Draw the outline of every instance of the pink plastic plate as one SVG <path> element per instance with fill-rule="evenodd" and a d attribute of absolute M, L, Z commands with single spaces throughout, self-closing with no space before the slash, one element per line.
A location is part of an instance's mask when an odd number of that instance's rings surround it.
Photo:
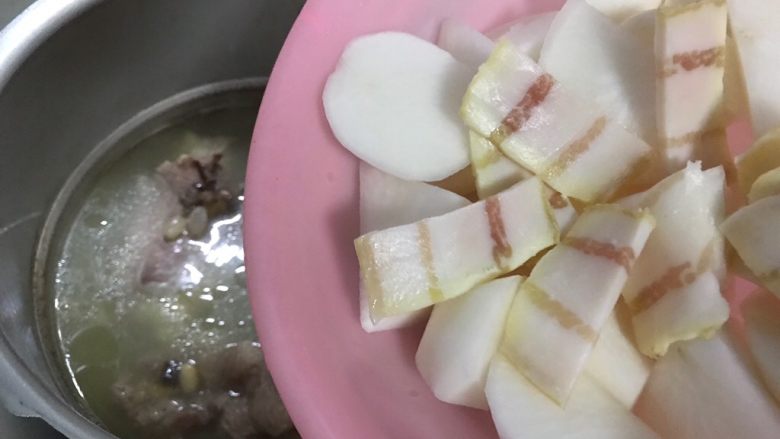
<path fill-rule="evenodd" d="M 266 92 L 254 134 L 248 170 L 245 231 L 249 288 L 256 322 L 272 374 L 299 431 L 307 438 L 358 439 L 424 439 L 491 438 L 497 437 L 488 413 L 441 403 L 435 399 L 415 369 L 414 355 L 423 327 L 369 335 L 362 331 L 358 316 L 358 266 L 351 241 L 358 235 L 357 160 L 339 145 L 331 133 L 323 113 L 321 95 L 326 78 L 332 72 L 345 45 L 356 36 L 387 30 L 401 30 L 433 41 L 443 18 L 454 17 L 483 31 L 522 16 L 560 8 L 562 0 L 309 0 L 295 25 L 280 56 Z"/>

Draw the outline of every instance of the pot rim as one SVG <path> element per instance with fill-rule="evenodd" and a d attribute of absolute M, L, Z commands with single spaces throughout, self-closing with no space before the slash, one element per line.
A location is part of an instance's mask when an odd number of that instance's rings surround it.
<path fill-rule="evenodd" d="M 3 377 L 2 383 L 11 396 L 3 398 L 9 410 L 16 415 L 28 417 L 41 417 L 56 429 L 69 437 L 116 438 L 67 405 L 61 397 L 46 387 L 40 378 L 33 374 L 9 342 L 5 335 L 0 332 L 0 371 Z M 0 32 L 0 93 L 2 93 L 9 81 L 21 66 L 45 41 L 74 19 L 104 0 L 37 0 L 23 11 L 4 28 Z"/>
<path fill-rule="evenodd" d="M 0 29 L 0 93 L 4 89 L 6 84 L 20 66 L 45 40 L 58 31 L 66 24 L 90 8 L 105 0 L 37 0 L 23 11 L 4 28 Z"/>

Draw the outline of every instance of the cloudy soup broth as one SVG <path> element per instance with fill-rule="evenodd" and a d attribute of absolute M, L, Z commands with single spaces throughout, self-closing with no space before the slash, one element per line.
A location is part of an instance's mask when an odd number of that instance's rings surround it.
<path fill-rule="evenodd" d="M 243 180 L 256 107 L 237 107 L 190 114 L 145 137 L 131 149 L 101 168 L 78 199 L 69 201 L 55 254 L 49 257 L 54 301 L 54 326 L 59 345 L 59 359 L 74 393 L 106 428 L 122 438 L 240 438 L 297 437 L 268 374 L 256 335 L 246 291 L 242 234 Z"/>

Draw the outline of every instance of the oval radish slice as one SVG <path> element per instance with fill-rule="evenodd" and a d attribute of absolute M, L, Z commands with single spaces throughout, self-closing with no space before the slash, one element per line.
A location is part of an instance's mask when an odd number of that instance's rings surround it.
<path fill-rule="evenodd" d="M 361 234 L 418 221 L 422 219 L 447 213 L 470 204 L 469 200 L 449 191 L 425 183 L 402 180 L 385 173 L 362 162 L 360 168 L 360 222 Z M 376 324 L 370 319 L 367 295 L 362 282 L 360 288 L 360 308 L 361 324 L 366 333 L 400 328 L 412 324 L 428 315 L 428 308 L 407 314 L 383 319 Z"/>
<path fill-rule="evenodd" d="M 380 170 L 403 179 L 419 181 L 443 180 L 469 164 L 467 132 L 458 119 L 458 107 L 473 73 L 471 68 L 459 62 L 451 55 L 433 44 L 409 34 L 394 32 L 385 32 L 357 38 L 347 46 L 338 65 L 327 81 L 323 95 L 325 113 L 333 133 L 340 143 L 357 156 Z"/>

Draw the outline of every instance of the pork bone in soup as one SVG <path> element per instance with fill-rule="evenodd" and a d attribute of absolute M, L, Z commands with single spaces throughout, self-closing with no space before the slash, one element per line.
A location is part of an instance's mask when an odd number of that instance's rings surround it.
<path fill-rule="evenodd" d="M 76 393 L 108 429 L 123 438 L 254 438 L 297 437 L 266 368 L 256 336 L 246 292 L 242 235 L 242 189 L 246 159 L 256 108 L 235 108 L 199 114 L 147 137 L 129 152 L 109 164 L 91 183 L 84 199 L 67 207 L 73 211 L 53 270 L 56 324 L 64 366 Z"/>

